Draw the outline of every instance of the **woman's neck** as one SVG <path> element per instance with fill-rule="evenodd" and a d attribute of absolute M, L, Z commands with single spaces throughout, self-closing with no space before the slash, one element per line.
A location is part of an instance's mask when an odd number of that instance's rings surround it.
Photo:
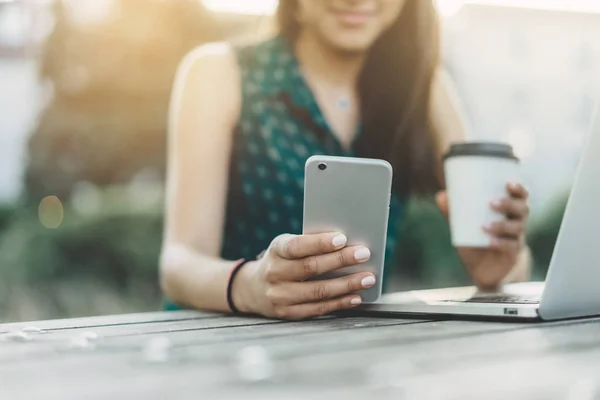
<path fill-rule="evenodd" d="M 335 86 L 339 86 L 346 87 L 350 86 L 354 87 L 356 84 L 365 59 L 365 54 L 349 53 L 345 53 L 341 51 L 337 51 L 330 46 L 326 45 L 313 34 L 308 31 L 302 31 L 299 36 L 296 43 L 296 53 L 303 70 L 308 73 Z"/>

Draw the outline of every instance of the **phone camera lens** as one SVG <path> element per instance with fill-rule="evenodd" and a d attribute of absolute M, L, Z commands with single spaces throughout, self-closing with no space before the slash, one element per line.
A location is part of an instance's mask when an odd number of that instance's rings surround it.
<path fill-rule="evenodd" d="M 326 170 L 327 166 L 325 163 L 320 163 L 318 166 L 319 170 L 323 171 Z"/>

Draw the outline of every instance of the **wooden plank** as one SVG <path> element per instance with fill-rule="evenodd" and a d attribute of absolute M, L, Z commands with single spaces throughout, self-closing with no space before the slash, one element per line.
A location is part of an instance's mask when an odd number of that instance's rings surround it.
<path fill-rule="evenodd" d="M 244 394 L 246 398 L 267 398 L 295 393 L 306 398 L 322 398 L 314 392 L 351 398 L 372 390 L 372 370 L 395 371 L 388 380 L 406 381 L 410 390 L 421 391 L 437 387 L 446 387 L 456 380 L 467 382 L 466 386 L 454 387 L 454 393 L 464 393 L 472 384 L 480 381 L 506 395 L 502 388 L 516 391 L 505 399 L 527 390 L 528 377 L 532 377 L 532 371 L 551 378 L 559 387 L 553 389 L 562 396 L 573 379 L 586 373 L 599 373 L 600 324 L 597 320 L 558 323 L 545 325 L 518 325 L 450 322 L 420 323 L 397 326 L 355 326 L 365 320 L 328 320 L 276 325 L 240 327 L 194 331 L 178 331 L 168 334 L 175 346 L 172 359 L 164 365 L 147 365 L 141 360 L 140 341 L 155 334 L 106 337 L 105 346 L 92 353 L 58 353 L 52 358 L 0 364 L 0 387 L 15 398 L 26 388 L 28 395 L 56 390 L 56 398 L 91 398 L 112 392 L 114 398 L 135 398 L 145 394 L 181 394 L 199 393 L 222 394 L 219 398 Z M 237 351 L 246 345 L 263 345 L 272 357 L 278 371 L 288 371 L 281 383 L 255 387 L 242 384 L 233 367 Z M 537 386 L 539 379 L 532 379 L 531 390 L 544 398 L 554 398 Z M 35 375 L 36 387 L 26 384 Z M 398 393 L 394 387 L 391 394 L 398 398 Z M 490 382 L 485 379 L 488 375 L 496 379 Z M 564 376 L 564 382 L 554 376 Z"/>
<path fill-rule="evenodd" d="M 251 320 L 240 319 L 235 323 L 228 322 L 222 325 L 222 329 L 213 329 L 202 331 L 204 320 L 185 322 L 186 329 L 178 331 L 176 326 L 168 336 L 174 347 L 185 348 L 187 353 L 205 357 L 214 361 L 229 354 L 232 349 L 240 349 L 249 345 L 268 343 L 270 348 L 294 349 L 305 354 L 335 352 L 350 347 L 358 349 L 368 346 L 384 347 L 388 344 L 421 342 L 448 338 L 477 335 L 493 332 L 509 332 L 516 329 L 526 329 L 533 325 L 511 324 L 446 322 L 422 325 L 415 321 L 407 320 L 349 318 L 351 319 L 309 321 L 262 326 L 263 319 Z M 70 353 L 63 351 L 76 331 L 62 331 L 37 336 L 33 342 L 14 345 L 7 343 L 0 347 L 0 365 L 6 363 L 16 364 L 26 363 L 34 358 L 37 365 L 44 361 L 52 363 L 57 351 L 61 351 L 61 357 L 69 357 Z M 113 353 L 140 352 L 140 348 L 154 335 L 142 337 L 136 334 L 128 334 L 123 337 L 115 336 L 104 336 L 98 343 L 98 350 Z M 409 327 L 397 327 L 397 325 L 417 324 Z M 111 328 L 111 331 L 122 329 L 127 327 Z M 340 334 L 344 334 L 344 340 L 340 340 Z M 209 326 L 214 326 L 213 321 L 209 321 Z M 158 329 L 159 336 L 164 336 Z"/>
<path fill-rule="evenodd" d="M 58 338 L 68 338 L 83 332 L 88 332 L 92 331 L 102 337 L 110 337 L 143 335 L 148 334 L 166 334 L 171 332 L 184 331 L 194 331 L 250 325 L 260 325 L 279 324 L 286 323 L 285 321 L 271 320 L 260 318 L 227 317 L 220 315 L 204 314 L 195 318 L 171 320 L 172 319 L 155 322 L 131 323 L 91 326 L 93 327 L 77 327 L 46 330 L 44 335 L 31 336 L 42 340 L 47 337 Z"/>
<path fill-rule="evenodd" d="M 241 340 L 246 336 L 263 339 L 282 337 L 284 341 L 288 337 L 309 333 L 327 331 L 337 331 L 356 328 L 364 328 L 417 323 L 413 320 L 377 319 L 351 318 L 340 320 L 329 317 L 311 321 L 295 322 L 276 321 L 258 318 L 246 318 L 231 317 L 227 318 L 206 318 L 198 320 L 180 321 L 165 323 L 150 323 L 141 325 L 97 327 L 92 331 L 99 336 L 99 351 L 123 352 L 128 351 L 139 351 L 141 346 L 152 337 L 168 335 L 173 344 L 180 347 L 192 345 L 200 339 L 202 344 L 212 340 L 212 344 Z M 85 331 L 85 329 L 53 331 L 37 335 L 30 335 L 32 341 L 16 345 L 10 342 L 0 342 L 0 363 L 23 363 L 34 357 L 37 364 L 44 358 L 55 358 L 57 349 L 64 349 L 70 340 Z M 271 330 L 267 325 L 274 326 Z"/>
<path fill-rule="evenodd" d="M 302 351 L 298 353 L 286 352 L 282 349 L 273 350 L 271 346 L 265 346 L 271 351 L 275 352 L 281 360 L 293 360 L 294 372 L 299 376 L 306 376 L 311 373 L 317 378 L 334 363 L 341 370 L 347 369 L 348 374 L 354 368 L 352 360 L 360 360 L 364 363 L 381 364 L 388 363 L 393 366 L 399 359 L 407 363 L 420 373 L 437 374 L 447 370 L 462 369 L 469 367 L 477 368 L 492 364 L 520 359 L 529 359 L 555 353 L 573 354 L 600 350 L 600 322 L 578 325 L 562 325 L 515 330 L 508 332 L 500 331 L 483 335 L 475 334 L 441 338 L 437 340 L 393 340 L 373 341 L 369 347 L 338 349 L 332 358 L 331 353 Z M 406 329 L 417 328 L 417 326 L 411 326 Z"/>
<path fill-rule="evenodd" d="M 74 329 L 81 328 L 89 328 L 101 326 L 114 326 L 142 324 L 152 322 L 169 322 L 174 321 L 207 318 L 223 317 L 223 315 L 196 311 L 177 311 L 165 312 L 161 312 L 100 316 L 79 318 L 38 321 L 23 322 L 0 324 L 0 333 L 4 333 L 34 326 L 46 330 Z"/>
<path fill-rule="evenodd" d="M 304 372 L 294 364 L 281 364 L 278 369 L 287 370 L 289 378 L 264 385 L 250 385 L 240 381 L 231 365 L 217 364 L 176 363 L 163 366 L 146 366 L 133 363 L 126 364 L 117 369 L 98 368 L 96 364 L 79 364 L 81 371 L 62 380 L 63 385 L 57 385 L 56 377 L 44 376 L 36 380 L 36 387 L 28 387 L 27 395 L 32 396 L 52 393 L 51 388 L 62 387 L 55 392 L 57 398 L 107 398 L 132 398 L 171 394 L 170 399 L 194 393 L 208 393 L 215 398 L 239 398 L 243 394 L 245 398 L 276 398 L 275 396 L 314 398 L 325 398 L 324 395 L 351 399 L 362 398 L 360 394 L 381 393 L 381 381 L 368 370 L 373 365 L 358 357 L 353 359 L 352 367 L 337 364 L 324 375 L 318 363 L 312 362 L 304 367 L 310 371 L 309 379 L 303 374 L 297 380 L 298 372 Z M 408 398 L 464 399 L 473 398 L 562 398 L 576 379 L 600 372 L 597 361 L 599 354 L 598 349 L 594 351 L 550 355 L 544 354 L 526 361 L 516 359 L 466 367 L 456 367 L 433 374 L 423 374 L 412 376 L 403 370 L 405 364 L 403 358 L 398 357 L 393 364 L 384 364 L 380 374 L 392 371 L 390 376 L 382 378 L 393 383 L 382 394 L 395 395 L 388 398 L 397 398 L 404 390 L 416 396 Z M 23 386 L 19 386 L 9 372 L 0 376 L 11 379 L 7 386 L 2 386 L 7 394 L 23 396 Z M 442 387 L 445 393 L 435 392 Z"/>
<path fill-rule="evenodd" d="M 91 353 L 92 360 L 83 360 L 82 356 L 88 356 L 88 354 L 70 354 L 74 357 L 70 359 L 72 363 L 71 368 L 57 375 L 76 377 L 72 382 L 82 382 L 80 379 L 84 380 L 88 372 L 87 368 L 82 370 L 82 366 L 90 366 L 93 372 L 89 379 L 94 380 L 96 375 L 103 376 L 102 372 L 117 371 L 119 377 L 123 376 L 123 365 L 119 365 L 119 360 L 122 364 L 124 355 L 128 356 L 125 368 L 129 366 L 134 366 L 139 374 L 139 368 L 149 368 L 142 364 L 139 358 L 139 354 L 132 354 L 128 352 L 119 351 L 113 354 L 107 353 L 100 354 L 96 353 Z M 377 324 L 397 324 L 401 322 L 388 319 L 383 319 L 375 321 L 371 320 L 356 319 L 340 321 L 334 324 L 332 320 L 310 321 L 302 323 L 297 323 L 298 326 L 306 325 L 310 325 L 321 330 L 326 329 L 340 329 L 341 326 L 350 327 L 359 323 L 363 326 L 374 326 Z M 32 369 L 30 364 L 27 368 L 19 369 L 15 369 L 15 364 L 11 362 L 3 363 L 6 371 L 27 371 L 28 374 L 37 374 L 36 370 L 42 365 L 36 360 L 32 360 L 35 365 Z M 129 377 L 122 388 L 118 381 L 111 381 L 110 387 L 119 387 L 120 393 L 127 393 L 127 387 L 137 381 L 133 377 Z M 52 392 L 52 387 L 47 387 L 40 389 L 36 384 L 36 388 L 29 388 L 35 392 L 28 391 L 26 397 L 29 396 L 35 397 L 40 394 L 47 395 Z M 90 392 L 86 391 L 85 398 L 93 398 L 94 394 L 102 393 L 106 386 L 101 384 L 99 387 L 85 383 L 85 388 L 94 387 L 96 388 Z M 69 390 L 73 390 L 77 393 L 77 387 L 72 385 L 59 385 L 64 386 L 65 390 L 61 389 L 56 398 L 64 397 L 68 397 Z M 128 339 L 139 341 L 139 337 L 126 336 L 125 338 L 108 337 L 107 340 Z M 64 363 L 65 356 L 54 353 L 54 360 Z M 53 374 L 58 372 L 56 366 L 50 366 L 47 364 L 43 369 L 53 369 Z M 98 363 L 98 356 L 106 358 L 106 362 Z M 17 389 L 12 389 L 11 396 L 15 397 L 18 393 Z M 62 334 L 65 332 L 54 332 L 47 335 L 55 335 Z M 0 381 L 8 376 L 0 374 Z M 8 391 L 8 387 L 0 384 L 0 387 L 4 387 Z M 208 332 L 216 332 L 216 330 L 205 331 Z M 139 347 L 135 350 L 139 353 Z M 190 334 L 193 332 L 186 332 L 185 333 Z M 151 366 L 150 370 L 155 370 Z M 61 355 L 60 359 L 56 358 Z M 77 397 L 78 393 L 73 396 Z M 102 394 L 99 398 L 103 398 Z"/>
<path fill-rule="evenodd" d="M 225 362 L 231 358 L 231 354 L 249 345 L 265 345 L 276 358 L 292 358 L 297 354 L 309 355 L 316 354 L 323 355 L 364 350 L 372 354 L 380 348 L 384 354 L 390 346 L 414 345 L 415 343 L 476 336 L 497 332 L 503 333 L 518 329 L 528 329 L 532 325 L 514 325 L 510 327 L 502 324 L 476 323 L 467 324 L 455 322 L 401 326 L 382 326 L 383 323 L 393 323 L 395 320 L 380 320 L 364 328 L 364 320 L 358 319 L 311 321 L 273 326 L 252 326 L 248 325 L 220 330 L 174 332 L 168 336 L 179 353 L 185 352 L 185 359 L 193 359 L 197 362 Z M 56 368 L 64 361 L 74 358 L 78 361 L 82 358 L 97 358 L 102 351 L 115 358 L 123 357 L 129 358 L 131 354 L 140 354 L 142 346 L 148 339 L 142 340 L 138 335 L 124 337 L 107 337 L 100 341 L 96 352 L 88 354 L 75 353 L 63 350 L 67 341 L 45 339 L 38 342 L 6 347 L 0 353 L 0 374 L 4 365 L 14 367 L 20 365 L 28 365 L 32 362 L 39 366 L 51 364 Z M 58 354 L 62 360 L 55 360 Z M 358 330 L 355 325 L 361 326 Z"/>
<path fill-rule="evenodd" d="M 374 360 L 385 356 L 392 348 L 412 352 L 413 348 L 424 347 L 418 354 L 431 354 L 427 350 L 439 345 L 440 349 L 435 353 L 435 361 L 440 360 L 440 354 L 446 352 L 459 359 L 470 351 L 474 352 L 473 357 L 489 348 L 488 341 L 495 336 L 512 338 L 504 342 L 500 340 L 499 345 L 491 348 L 495 352 L 509 351 L 516 346 L 519 350 L 531 348 L 527 338 L 531 336 L 535 338 L 548 330 L 562 329 L 571 330 L 571 324 L 561 324 L 540 326 L 526 325 L 478 324 L 456 322 L 428 323 L 405 324 L 398 326 L 377 327 L 372 329 L 351 329 L 331 332 L 323 331 L 290 333 L 278 338 L 276 330 L 272 335 L 255 337 L 241 336 L 235 341 L 202 337 L 183 341 L 187 357 L 200 361 L 212 362 L 225 361 L 231 353 L 239 350 L 248 345 L 262 345 L 275 357 L 282 359 L 295 359 L 314 355 L 323 359 L 316 363 L 325 365 L 329 355 L 334 354 L 339 358 L 343 354 L 348 353 L 347 360 L 336 359 L 336 363 L 351 365 L 353 359 Z M 574 332 L 581 332 L 571 340 L 582 340 L 591 334 L 592 339 L 600 335 L 597 322 L 589 322 L 578 326 Z M 479 348 L 470 342 L 480 344 Z M 177 335 L 171 339 L 177 340 Z"/>
<path fill-rule="evenodd" d="M 163 336 L 177 332 L 188 332 L 193 335 L 203 330 L 211 330 L 224 328 L 256 326 L 275 324 L 284 324 L 288 322 L 255 318 L 241 318 L 233 317 L 225 318 L 218 316 L 213 318 L 205 317 L 190 320 L 168 321 L 156 323 L 114 325 L 104 326 L 96 326 L 92 330 L 76 328 L 66 330 L 46 331 L 42 333 L 28 335 L 30 340 L 23 343 L 16 343 L 7 339 L 0 334 L 0 364 L 5 363 L 25 362 L 29 359 L 35 359 L 36 364 L 46 357 L 55 358 L 58 350 L 68 353 L 69 342 L 80 336 L 85 332 L 95 334 L 99 337 L 92 344 L 100 344 L 100 349 L 109 349 L 106 345 L 111 338 L 128 337 L 132 347 L 139 351 L 140 345 L 149 339 L 139 339 L 144 335 Z M 121 351 L 126 350 L 122 347 L 113 349 Z"/>

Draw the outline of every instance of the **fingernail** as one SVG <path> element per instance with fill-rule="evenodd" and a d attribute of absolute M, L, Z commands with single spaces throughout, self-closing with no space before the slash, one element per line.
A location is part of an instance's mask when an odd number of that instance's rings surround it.
<path fill-rule="evenodd" d="M 519 183 L 514 182 L 510 182 L 509 185 L 510 187 L 514 189 L 518 189 L 519 187 Z"/>
<path fill-rule="evenodd" d="M 347 238 L 345 235 L 341 234 L 339 234 L 332 239 L 332 243 L 336 248 L 339 247 L 345 246 L 347 242 Z"/>
<path fill-rule="evenodd" d="M 367 288 L 372 287 L 375 283 L 376 281 L 374 276 L 368 276 L 362 279 L 361 284 L 364 288 Z"/>
<path fill-rule="evenodd" d="M 490 231 L 493 230 L 493 225 L 490 223 L 483 225 L 483 229 L 486 231 Z"/>
<path fill-rule="evenodd" d="M 366 261 L 370 258 L 371 254 L 369 249 L 364 247 L 362 247 L 355 251 L 354 255 L 356 260 L 360 262 Z"/>
<path fill-rule="evenodd" d="M 353 305 L 360 305 L 362 303 L 362 299 L 360 297 L 356 297 L 356 298 L 351 299 L 350 304 Z"/>
<path fill-rule="evenodd" d="M 502 203 L 502 201 L 500 200 L 495 200 L 491 202 L 491 205 L 496 208 L 500 207 Z"/>

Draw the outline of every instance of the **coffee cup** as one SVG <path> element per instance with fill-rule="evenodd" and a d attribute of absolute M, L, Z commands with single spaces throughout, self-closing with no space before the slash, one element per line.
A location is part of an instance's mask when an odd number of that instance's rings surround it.
<path fill-rule="evenodd" d="M 489 247 L 491 243 L 491 236 L 482 228 L 489 224 L 503 220 L 505 216 L 491 208 L 491 202 L 508 196 L 506 187 L 507 183 L 519 181 L 519 161 L 510 145 L 496 142 L 467 142 L 453 144 L 444 158 L 444 170 L 447 192 L 450 229 L 453 246 L 482 248 Z"/>

